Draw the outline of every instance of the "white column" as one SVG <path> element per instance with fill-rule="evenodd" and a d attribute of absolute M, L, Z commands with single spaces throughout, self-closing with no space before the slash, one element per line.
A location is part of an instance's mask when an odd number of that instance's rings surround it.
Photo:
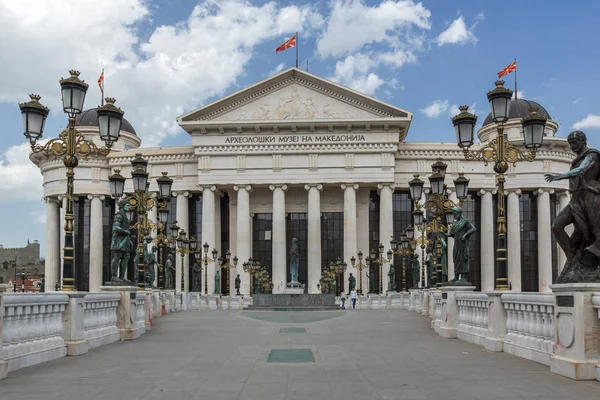
<path fill-rule="evenodd" d="M 60 256 L 61 252 L 60 247 L 60 237 L 61 233 L 60 226 L 60 212 L 58 200 L 47 197 L 45 200 L 46 202 L 46 236 L 45 259 L 45 291 L 47 292 L 55 290 L 56 281 L 60 281 L 60 267 L 61 263 Z"/>
<path fill-rule="evenodd" d="M 104 196 L 92 195 L 88 195 L 88 197 L 91 201 L 90 208 L 90 215 L 89 272 L 89 292 L 99 292 L 100 288 L 103 284 L 103 217 L 102 213 Z"/>
<path fill-rule="evenodd" d="M 393 228 L 393 194 L 394 184 L 387 183 L 385 184 L 378 184 L 378 188 L 380 196 L 380 219 L 379 240 L 384 246 L 383 258 L 387 260 L 387 252 L 390 248 L 390 242 L 394 233 Z M 389 282 L 388 276 L 390 263 L 386 263 L 381 267 L 382 275 L 381 277 L 383 293 L 387 293 Z M 401 265 L 395 265 L 396 274 L 401 273 Z"/>
<path fill-rule="evenodd" d="M 564 191 L 558 195 L 558 206 L 557 215 L 567 206 L 570 200 L 570 195 L 568 191 Z M 566 255 L 562 249 L 557 242 L 557 260 L 558 274 L 559 276 L 566 262 Z M 573 226 L 571 223 L 565 230 L 570 236 L 573 230 Z"/>
<path fill-rule="evenodd" d="M 158 224 L 158 207 L 156 206 L 148 211 L 148 219 L 155 224 Z M 155 266 L 155 278 L 153 284 L 156 287 L 158 287 L 158 280 L 159 272 Z M 147 250 L 151 254 L 153 246 L 158 246 L 153 242 L 148 245 Z M 152 230 L 150 234 L 151 237 L 154 238 L 157 236 L 157 230 Z M 169 233 L 166 227 L 164 233 L 168 235 Z"/>
<path fill-rule="evenodd" d="M 363 252 L 363 259 L 362 263 L 365 264 L 365 259 L 369 254 L 369 229 L 362 229 L 369 226 L 369 212 L 370 188 L 363 188 L 358 190 L 357 195 L 357 227 L 360 227 L 357 230 L 357 253 L 355 256 L 357 265 L 359 263 L 358 256 L 358 252 Z M 362 271 L 362 287 L 360 286 L 361 282 L 360 276 L 356 277 L 356 287 L 362 289 L 362 293 L 366 294 L 369 288 L 368 273 L 368 269 L 364 268 Z M 358 275 L 359 273 L 358 269 L 356 269 L 356 274 Z"/>
<path fill-rule="evenodd" d="M 448 281 L 454 279 L 454 269 L 453 250 L 455 242 L 455 238 L 448 236 L 447 241 L 447 277 Z M 459 204 L 458 198 L 457 198 L 455 190 L 450 190 L 449 188 L 448 192 L 449 192 L 448 198 L 457 205 Z"/>
<path fill-rule="evenodd" d="M 538 189 L 537 208 L 537 215 L 538 221 L 537 225 L 538 233 L 537 241 L 538 249 L 538 292 L 551 292 L 549 287 L 552 283 L 552 253 L 551 248 L 552 244 L 551 237 L 550 193 L 554 190 L 542 189 Z"/>
<path fill-rule="evenodd" d="M 273 219 L 272 246 L 272 281 L 274 286 L 273 293 L 281 293 L 286 286 L 287 280 L 287 273 L 288 269 L 286 256 L 287 252 L 286 241 L 286 227 L 285 204 L 285 192 L 287 189 L 287 185 L 270 185 L 270 188 L 273 192 L 273 203 L 272 207 Z"/>
<path fill-rule="evenodd" d="M 216 244 L 215 229 L 215 194 L 216 186 L 212 185 L 201 186 L 203 191 L 202 206 L 202 244 L 207 243 L 209 247 L 209 257 L 212 257 L 210 253 L 214 248 L 221 247 Z M 204 279 L 206 275 L 208 294 L 212 294 L 215 293 L 215 263 L 209 261 L 207 271 L 203 271 L 202 282 Z M 203 281 L 202 284 L 203 288 L 205 287 L 205 283 Z"/>
<path fill-rule="evenodd" d="M 508 279 L 513 291 L 522 291 L 521 253 L 520 211 L 519 196 L 522 190 L 518 189 L 509 191 L 507 197 L 507 224 L 508 268 Z"/>
<path fill-rule="evenodd" d="M 482 196 L 481 201 L 481 288 L 482 291 L 493 291 L 495 287 L 494 276 L 495 263 L 494 240 L 493 202 L 492 191 L 482 189 L 480 192 Z"/>
<path fill-rule="evenodd" d="M 421 287 L 425 287 L 429 286 L 429 283 L 431 278 L 428 273 L 425 263 L 425 260 L 427 256 L 427 247 L 432 246 L 432 242 L 426 245 L 424 252 L 419 245 L 418 250 L 420 251 L 419 255 L 420 259 L 420 270 L 419 272 L 421 277 L 424 277 L 425 281 L 421 281 L 421 278 L 419 280 Z M 426 203 L 427 197 L 426 191 L 429 191 L 429 188 L 422 191 L 422 195 L 419 201 L 422 205 Z M 424 236 L 428 239 L 426 232 L 415 231 L 415 237 L 419 237 Z M 423 210 L 425 213 L 427 211 Z M 424 214 L 425 218 L 426 214 Z"/>
<path fill-rule="evenodd" d="M 231 279 L 229 283 L 230 291 L 231 295 L 236 295 L 235 284 L 235 279 L 237 274 L 240 274 L 240 279 L 243 279 L 243 274 L 239 272 L 238 268 L 247 260 L 242 261 L 237 252 L 237 197 L 233 191 L 228 191 L 229 199 L 229 248 L 232 254 L 232 259 L 234 256 L 238 256 L 238 267 L 234 268 L 231 268 Z"/>
<path fill-rule="evenodd" d="M 239 186 L 235 185 L 233 189 L 237 191 L 237 205 L 236 238 L 237 255 L 239 259 L 237 271 L 241 278 L 240 293 L 244 295 L 250 294 L 250 277 L 248 273 L 244 272 L 242 264 L 250 259 L 251 251 L 250 232 L 252 227 L 250 217 L 250 198 L 249 194 L 251 189 L 250 185 Z"/>
<path fill-rule="evenodd" d="M 355 268 L 352 268 L 351 263 L 351 258 L 357 254 L 357 234 L 356 211 L 356 191 L 360 186 L 357 184 L 342 184 L 341 187 L 344 192 L 344 244 L 343 259 L 347 264 L 347 268 L 344 275 L 344 281 L 341 286 L 346 289 L 349 275 L 351 271 L 355 277 L 356 275 Z"/>
<path fill-rule="evenodd" d="M 308 193 L 308 293 L 320 293 L 317 288 L 321 275 L 321 221 L 320 192 L 322 189 L 322 184 L 308 184 L 304 186 Z"/>
<path fill-rule="evenodd" d="M 189 192 L 186 191 L 177 193 L 177 203 L 176 214 L 178 226 L 182 229 L 185 230 L 189 238 Z M 187 292 L 189 287 L 189 273 L 187 273 L 189 264 L 189 255 L 184 256 L 182 264 L 182 258 L 180 254 L 176 254 L 176 277 L 175 288 L 180 289 L 176 291 L 183 291 Z M 184 275 L 185 281 L 183 287 L 181 286 L 182 271 L 187 271 Z"/>
<path fill-rule="evenodd" d="M 65 196 L 59 196 L 58 198 L 62 203 L 60 211 L 60 219 L 59 223 L 60 229 L 59 228 L 60 252 L 60 267 L 58 279 L 59 287 L 63 288 L 62 287 L 62 280 L 64 265 L 64 229 L 66 208 L 67 204 L 67 200 Z"/>

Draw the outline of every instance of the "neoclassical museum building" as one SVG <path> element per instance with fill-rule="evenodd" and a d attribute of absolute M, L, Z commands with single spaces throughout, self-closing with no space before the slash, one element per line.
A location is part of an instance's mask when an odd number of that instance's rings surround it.
<path fill-rule="evenodd" d="M 126 179 L 125 192 L 132 192 L 131 162 L 139 152 L 148 162 L 150 191 L 158 191 L 156 180 L 164 171 L 174 180 L 167 224 L 175 222 L 191 236 L 223 255 L 228 251 L 240 260 L 227 279 L 220 279 L 222 293 L 232 293 L 236 275 L 240 274 L 242 295 L 250 292 L 250 278 L 241 265 L 251 258 L 267 268 L 272 279 L 274 294 L 282 291 L 289 280 L 289 253 L 292 237 L 297 239 L 300 253 L 299 282 L 306 284 L 309 293 L 318 293 L 322 269 L 339 258 L 347 263 L 344 283 L 351 272 L 358 279 L 359 272 L 351 266 L 351 258 L 377 249 L 381 243 L 387 253 L 392 235 L 396 238 L 411 224 L 414 204 L 409 195 L 409 181 L 417 174 L 426 182 L 422 202 L 427 197 L 432 164 L 440 159 L 447 164 L 446 182 L 450 199 L 457 200 L 453 181 L 462 173 L 470 180 L 468 196 L 463 203 L 463 213 L 478 229 L 472 237 L 469 281 L 480 291 L 494 290 L 495 273 L 497 194 L 493 164 L 467 160 L 455 142 L 423 142 L 408 133 L 414 114 L 293 67 L 228 96 L 179 117 L 176 122 L 191 136 L 191 146 L 144 148 L 132 125 L 123 119 L 120 138 L 108 156 L 83 159 L 75 170 L 75 278 L 77 290 L 96 291 L 109 279 L 111 228 L 116 210 L 108 179 L 118 168 Z M 545 183 L 543 173 L 567 171 L 574 156 L 564 138 L 555 137 L 558 125 L 540 104 L 520 98 L 511 102 L 509 120 L 505 125 L 504 136 L 517 147 L 523 147 L 521 119 L 529 114 L 531 106 L 539 107 L 538 114 L 548 117 L 543 142 L 534 161 L 511 164 L 506 175 L 506 198 L 508 257 L 508 280 L 513 291 L 548 291 L 566 259 L 551 235 L 551 225 L 558 211 L 568 203 L 567 181 Z M 52 290 L 61 277 L 63 205 L 66 188 L 65 168 L 61 160 L 36 154 L 31 156 L 43 175 L 47 215 L 45 267 L 46 290 Z M 182 258 L 176 254 L 176 289 L 188 291 L 192 288 L 192 266 L 203 261 L 193 253 Z M 77 116 L 77 130 L 99 145 L 97 111 L 90 109 Z M 487 143 L 498 134 L 490 115 L 477 132 L 480 143 Z M 377 286 L 388 287 L 388 263 L 373 269 Z M 214 293 L 216 263 L 209 262 L 206 276 L 208 293 Z M 453 276 L 452 239 L 447 242 L 449 276 Z M 362 270 L 363 292 L 368 292 L 367 270 Z M 413 286 L 412 271 L 407 268 L 407 283 Z M 395 273 L 396 287 L 401 287 L 401 273 Z M 156 208 L 150 212 L 150 220 L 157 220 Z M 391 264 L 400 265 L 397 254 Z M 172 252 L 167 246 L 159 251 Z M 203 271 L 201 287 L 205 287 Z"/>

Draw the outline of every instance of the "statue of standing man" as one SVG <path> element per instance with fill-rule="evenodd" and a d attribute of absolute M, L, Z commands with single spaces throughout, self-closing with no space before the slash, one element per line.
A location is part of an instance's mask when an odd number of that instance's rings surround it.
<path fill-rule="evenodd" d="M 298 276 L 299 260 L 300 256 L 299 251 L 298 242 L 296 238 L 292 238 L 291 246 L 290 251 L 290 267 L 291 283 L 298 283 Z"/>
<path fill-rule="evenodd" d="M 129 232 L 130 221 L 127 216 L 127 212 L 131 208 L 127 199 L 123 199 L 118 202 L 119 210 L 114 218 L 112 229 L 112 233 L 111 250 L 112 254 L 111 265 L 111 281 L 125 284 L 132 283 L 127 280 L 126 275 L 131 251 L 133 247 Z"/>
<path fill-rule="evenodd" d="M 467 278 L 470 268 L 470 245 L 469 241 L 470 237 L 476 230 L 475 226 L 467 219 L 462 214 L 462 209 L 458 207 L 453 208 L 454 220 L 448 235 L 449 236 L 454 238 L 453 260 L 454 262 L 454 278 L 451 282 L 467 282 Z"/>

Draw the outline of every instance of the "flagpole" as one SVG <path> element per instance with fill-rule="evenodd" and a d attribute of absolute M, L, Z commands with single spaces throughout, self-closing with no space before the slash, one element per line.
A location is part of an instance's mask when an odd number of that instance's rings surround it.
<path fill-rule="evenodd" d="M 298 36 L 298 32 L 295 33 L 296 39 L 296 47 L 295 45 L 296 51 L 296 68 L 298 68 L 298 51 L 299 43 Z"/>
<path fill-rule="evenodd" d="M 515 100 L 518 99 L 517 82 L 517 73 L 516 62 L 516 58 L 514 59 L 515 65 L 515 81 L 514 86 L 515 84 Z"/>

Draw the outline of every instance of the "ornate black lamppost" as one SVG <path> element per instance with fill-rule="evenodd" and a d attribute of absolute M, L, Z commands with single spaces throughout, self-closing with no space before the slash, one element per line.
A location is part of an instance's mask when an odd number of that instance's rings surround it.
<path fill-rule="evenodd" d="M 250 277 L 250 294 L 251 298 L 255 290 L 254 289 L 254 277 L 261 269 L 261 265 L 259 261 L 256 261 L 251 258 L 248 261 L 242 264 L 244 272 L 245 272 L 249 273 Z"/>
<path fill-rule="evenodd" d="M 230 294 L 229 276 L 231 268 L 236 268 L 238 263 L 238 257 L 234 256 L 233 260 L 233 264 L 230 263 L 231 259 L 231 252 L 227 251 L 224 257 L 219 257 L 218 259 L 221 270 L 225 270 L 226 278 L 224 280 L 226 291 L 225 296 Z"/>
<path fill-rule="evenodd" d="M 359 287 L 358 294 L 362 295 L 363 294 L 362 287 L 362 277 L 363 275 L 362 270 L 364 269 L 368 269 L 368 266 L 362 262 L 363 260 L 363 252 L 359 251 L 357 255 L 358 255 L 358 264 L 356 264 L 356 259 L 353 255 L 351 258 L 351 265 L 356 268 L 359 272 Z M 365 259 L 366 263 L 369 258 L 368 256 L 366 261 Z"/>
<path fill-rule="evenodd" d="M 208 295 L 208 282 L 207 278 L 208 264 L 217 260 L 218 252 L 214 247 L 211 253 L 213 257 L 212 258 L 208 257 L 209 247 L 209 243 L 205 242 L 202 247 L 203 252 L 204 251 L 203 257 L 200 251 L 196 252 L 197 257 L 201 257 L 201 266 L 203 263 L 204 273 L 204 291 L 205 295 Z M 217 289 L 215 287 L 215 292 Z M 218 290 L 220 291 L 220 287 Z"/>
<path fill-rule="evenodd" d="M 64 112 L 68 114 L 68 128 L 60 133 L 58 138 L 51 139 L 44 145 L 38 145 L 36 141 L 42 138 L 45 121 L 50 109 L 40 104 L 40 95 L 30 94 L 31 101 L 19 105 L 21 111 L 24 129 L 24 134 L 29 141 L 33 153 L 40 153 L 49 156 L 63 157 L 63 163 L 66 168 L 67 185 L 64 230 L 62 290 L 67 291 L 76 290 L 74 259 L 74 174 L 74 169 L 78 166 L 80 157 L 85 159 L 89 156 L 106 156 L 110 151 L 112 144 L 119 139 L 122 118 L 124 113 L 121 109 L 114 106 L 115 98 L 106 98 L 107 105 L 96 108 L 99 122 L 100 137 L 105 143 L 106 147 L 99 148 L 92 142 L 88 140 L 75 128 L 76 116 L 82 112 L 88 84 L 79 79 L 80 71 L 70 70 L 70 77 L 59 81 L 61 88 L 63 108 Z"/>
<path fill-rule="evenodd" d="M 387 251 L 387 258 L 384 258 L 384 246 L 381 242 L 378 247 L 378 253 L 373 248 L 370 253 L 370 266 L 372 269 L 375 265 L 379 265 L 379 294 L 383 294 L 383 273 L 382 268 L 384 263 L 390 263 L 392 259 L 393 253 L 391 249 Z"/>
<path fill-rule="evenodd" d="M 505 176 L 510 164 L 516 165 L 517 161 L 527 161 L 531 162 L 535 160 L 537 149 L 543 144 L 544 129 L 548 118 L 537 114 L 538 108 L 530 108 L 530 115 L 522 119 L 522 123 L 525 147 L 529 152 L 523 152 L 512 144 L 504 135 L 504 124 L 509 118 L 509 113 L 513 91 L 503 87 L 504 81 L 499 80 L 495 82 L 496 88 L 486 94 L 491 108 L 492 119 L 497 125 L 497 136 L 489 142 L 482 145 L 479 149 L 471 151 L 468 149 L 473 145 L 474 137 L 474 128 L 477 120 L 477 116 L 468 112 L 468 106 L 459 107 L 460 113 L 452 118 L 458 145 L 463 151 L 465 159 L 470 161 L 479 160 L 486 164 L 493 162 L 496 175 L 497 187 L 497 224 L 496 275 L 495 290 L 508 290 L 506 231 L 506 218 L 504 202 L 504 190 Z"/>

